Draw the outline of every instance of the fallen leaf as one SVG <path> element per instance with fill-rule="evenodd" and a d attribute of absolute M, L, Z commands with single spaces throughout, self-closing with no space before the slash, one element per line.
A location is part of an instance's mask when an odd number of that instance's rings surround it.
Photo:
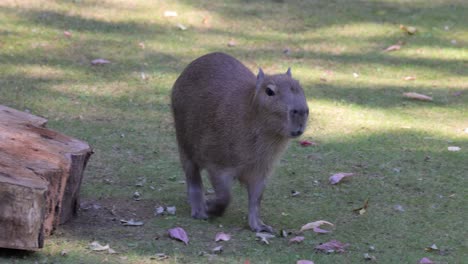
<path fill-rule="evenodd" d="M 137 187 L 143 187 L 146 183 L 146 179 L 145 177 L 141 177 L 135 185 Z M 144 74 L 143 71 L 142 74 Z"/>
<path fill-rule="evenodd" d="M 412 35 L 416 33 L 417 31 L 417 29 L 415 27 L 411 26 L 400 25 L 400 29 L 407 33 L 407 34 Z"/>
<path fill-rule="evenodd" d="M 141 226 L 145 223 L 141 221 L 136 221 L 132 219 L 128 220 L 121 219 L 120 221 L 122 225 L 127 226 Z"/>
<path fill-rule="evenodd" d="M 64 36 L 69 38 L 72 37 L 72 33 L 68 31 L 65 31 L 63 32 Z"/>
<path fill-rule="evenodd" d="M 158 253 L 156 254 L 155 255 L 150 257 L 150 259 L 161 260 L 167 259 L 170 257 L 168 256 L 164 253 Z"/>
<path fill-rule="evenodd" d="M 365 213 L 368 207 L 368 199 L 366 199 L 363 206 L 359 208 L 355 209 L 353 209 L 353 211 L 361 215 Z"/>
<path fill-rule="evenodd" d="M 329 178 L 329 180 L 330 184 L 334 185 L 339 183 L 343 178 L 349 177 L 354 175 L 354 173 L 337 173 L 333 175 Z"/>
<path fill-rule="evenodd" d="M 110 62 L 109 60 L 103 59 L 95 59 L 91 61 L 91 64 L 94 65 L 100 65 L 109 64 Z"/>
<path fill-rule="evenodd" d="M 449 146 L 448 149 L 448 151 L 457 152 L 461 150 L 461 148 L 457 146 Z"/>
<path fill-rule="evenodd" d="M 403 96 L 407 98 L 412 99 L 424 101 L 433 101 L 433 98 L 429 96 L 426 95 L 413 92 L 408 92 L 410 93 L 403 93 Z"/>
<path fill-rule="evenodd" d="M 232 47 L 237 46 L 237 44 L 235 40 L 231 39 L 228 43 L 228 45 L 227 43 L 228 47 Z"/>
<path fill-rule="evenodd" d="M 434 262 L 428 258 L 427 257 L 423 257 L 419 262 L 419 264 L 434 264 Z"/>
<path fill-rule="evenodd" d="M 298 264 L 314 264 L 314 262 L 309 260 L 299 260 L 295 263 Z"/>
<path fill-rule="evenodd" d="M 177 17 L 178 15 L 176 11 L 165 11 L 164 13 L 164 17 Z"/>
<path fill-rule="evenodd" d="M 293 190 L 291 192 L 291 196 L 294 197 L 298 196 L 300 193 L 300 192 Z"/>
<path fill-rule="evenodd" d="M 222 241 L 229 241 L 231 239 L 231 235 L 230 234 L 222 233 L 224 232 L 220 232 L 216 234 L 215 238 L 215 242 Z"/>
<path fill-rule="evenodd" d="M 397 205 L 394 206 L 393 209 L 400 212 L 405 212 L 405 210 L 402 205 L 397 204 Z"/>
<path fill-rule="evenodd" d="M 317 228 L 323 225 L 327 225 L 334 226 L 333 224 L 327 221 L 323 220 L 319 220 L 317 221 L 316 221 L 308 223 L 301 227 L 300 232 L 304 232 L 304 231 L 312 229 Z"/>
<path fill-rule="evenodd" d="M 141 194 L 137 191 L 133 193 L 133 199 L 137 201 L 139 201 L 141 198 Z"/>
<path fill-rule="evenodd" d="M 95 241 L 93 241 L 93 242 L 89 244 L 89 248 L 93 251 L 104 251 L 110 249 L 109 244 L 107 244 L 104 246 L 102 246 L 99 242 Z"/>
<path fill-rule="evenodd" d="M 170 206 L 166 207 L 166 209 L 167 213 L 171 215 L 175 215 L 176 213 L 176 207 L 174 206 Z"/>
<path fill-rule="evenodd" d="M 156 207 L 155 210 L 155 215 L 160 215 L 164 214 L 165 209 L 163 208 L 165 207 L 160 206 L 158 207 Z"/>
<path fill-rule="evenodd" d="M 208 16 L 204 16 L 202 20 L 202 24 L 206 26 L 210 26 L 210 17 Z"/>
<path fill-rule="evenodd" d="M 275 236 L 271 234 L 267 233 L 265 233 L 257 232 L 256 234 L 256 238 L 260 239 L 260 241 L 268 245 L 269 243 L 268 239 L 274 238 Z"/>
<path fill-rule="evenodd" d="M 187 27 L 182 24 L 178 23 L 177 26 L 177 27 L 183 31 L 187 30 Z"/>
<path fill-rule="evenodd" d="M 291 232 L 289 232 L 283 229 L 280 233 L 281 237 L 287 237 L 293 233 Z"/>
<path fill-rule="evenodd" d="M 411 81 L 416 79 L 416 77 L 412 76 L 407 76 L 403 78 L 405 81 Z"/>
<path fill-rule="evenodd" d="M 318 227 L 314 227 L 313 230 L 313 232 L 320 234 L 323 234 L 331 232 L 329 230 L 325 230 Z"/>
<path fill-rule="evenodd" d="M 396 45 L 392 45 L 388 47 L 383 51 L 387 52 L 396 51 L 401 49 L 402 45 L 398 44 L 394 44 Z"/>
<path fill-rule="evenodd" d="M 326 253 L 331 253 L 336 252 L 340 253 L 345 252 L 345 250 L 349 245 L 336 240 L 331 240 L 331 241 L 324 243 L 321 244 L 315 247 L 315 249 Z"/>
<path fill-rule="evenodd" d="M 103 207 L 99 204 L 93 203 L 81 203 L 80 206 L 81 209 L 85 211 L 88 210 L 92 209 L 94 210 L 98 210 L 102 208 Z"/>
<path fill-rule="evenodd" d="M 290 239 L 288 244 L 290 245 L 295 243 L 298 244 L 302 242 L 305 238 L 306 237 L 300 236 L 296 236 Z"/>
<path fill-rule="evenodd" d="M 364 259 L 368 261 L 376 261 L 376 257 L 372 255 L 371 255 L 368 253 L 364 253 Z"/>
<path fill-rule="evenodd" d="M 439 249 L 436 244 L 432 244 L 430 247 L 426 247 L 425 250 L 425 251 L 429 252 L 434 251 L 439 251 Z"/>
<path fill-rule="evenodd" d="M 216 247 L 211 250 L 212 252 L 212 253 L 216 254 L 220 254 L 223 250 L 223 246 L 218 246 Z"/>
<path fill-rule="evenodd" d="M 174 239 L 179 240 L 183 242 L 188 246 L 189 240 L 188 236 L 184 229 L 179 227 L 174 227 L 176 228 L 169 229 L 168 232 L 169 236 Z"/>
<path fill-rule="evenodd" d="M 310 146 L 314 146 L 319 145 L 316 142 L 305 140 L 301 141 L 300 140 L 299 144 L 304 147 Z"/>
<path fill-rule="evenodd" d="M 145 49 L 145 45 L 144 42 L 139 42 L 138 45 L 141 49 Z"/>

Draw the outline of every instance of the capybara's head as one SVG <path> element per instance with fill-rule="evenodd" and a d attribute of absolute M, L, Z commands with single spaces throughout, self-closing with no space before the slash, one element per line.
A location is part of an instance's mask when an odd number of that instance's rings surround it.
<path fill-rule="evenodd" d="M 302 135 L 306 127 L 309 111 L 304 92 L 298 81 L 292 78 L 291 70 L 289 68 L 285 74 L 269 75 L 265 75 L 260 68 L 257 77 L 256 90 L 253 102 L 257 109 L 259 122 L 265 124 L 270 131 L 280 136 L 290 138 L 294 138 Z"/>

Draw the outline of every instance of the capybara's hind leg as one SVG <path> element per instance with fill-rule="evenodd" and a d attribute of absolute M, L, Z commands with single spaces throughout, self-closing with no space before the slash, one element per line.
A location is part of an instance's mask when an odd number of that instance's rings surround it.
<path fill-rule="evenodd" d="M 195 163 L 189 160 L 184 160 L 183 163 L 186 179 L 188 197 L 191 208 L 191 217 L 198 219 L 207 219 L 208 217 L 206 211 L 206 207 L 205 203 L 204 198 L 203 184 L 199 168 Z"/>
<path fill-rule="evenodd" d="M 209 176 L 210 180 L 215 192 L 216 197 L 207 201 L 207 211 L 209 216 L 214 216 L 214 217 L 223 215 L 224 212 L 231 200 L 231 188 L 233 180 L 233 174 L 227 170 L 223 171 L 221 170 L 217 171 L 209 170 Z"/>

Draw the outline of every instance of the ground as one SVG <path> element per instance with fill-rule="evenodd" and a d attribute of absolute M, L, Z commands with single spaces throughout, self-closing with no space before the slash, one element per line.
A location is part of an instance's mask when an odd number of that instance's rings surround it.
<path fill-rule="evenodd" d="M 8 0 L 0 2 L 0 103 L 48 118 L 50 128 L 89 142 L 95 152 L 86 169 L 82 189 L 82 208 L 75 219 L 59 228 L 46 242 L 44 249 L 36 252 L 0 251 L 0 263 L 294 263 L 301 258 L 319 263 L 363 263 L 365 252 L 375 257 L 377 263 L 418 263 L 424 256 L 438 263 L 465 263 L 468 258 L 468 243 L 466 238 L 468 147 L 468 3 L 462 0 L 294 1 L 207 1 L 179 0 L 175 1 L 79 0 L 55 1 Z M 296 234 L 303 224 L 324 219 L 334 224 L 331 233 L 319 235 L 306 230 L 303 243 L 288 245 L 289 238 L 276 237 L 267 245 L 257 241 L 247 226 L 246 194 L 241 185 L 235 185 L 233 202 L 222 218 L 205 221 L 191 219 L 178 157 L 169 102 L 170 89 L 178 75 L 189 62 L 202 55 L 214 51 L 226 52 L 236 57 L 254 72 L 261 66 L 267 74 L 283 72 L 291 66 L 293 76 L 301 82 L 306 94 L 310 110 L 309 128 L 301 139 L 316 142 L 313 146 L 302 147 L 297 139 L 292 142 L 267 186 L 262 209 L 263 219 L 279 231 L 284 229 Z M 315 251 L 315 246 L 333 239 L 350 244 L 345 253 L 326 254 Z M 167 229 L 180 226 L 187 231 L 190 240 L 188 246 L 167 237 Z M 110 245 L 118 254 L 90 251 L 89 244 L 94 241 Z M 328 178 L 339 171 L 355 174 L 336 185 L 330 185 Z M 434 98 L 429 102 L 412 100 L 402 97 L 404 92 L 417 92 Z M 176 206 L 176 215 L 154 216 L 156 206 Z M 231 233 L 231 241 L 215 243 L 214 238 L 217 232 Z M 144 221 L 144 226 L 122 226 L 120 219 Z M 412 36 L 401 29 L 400 25 L 415 27 L 417 31 Z M 211 254 L 211 249 L 222 244 L 224 251 L 218 255 Z M 363 206 L 367 199 L 369 207 L 361 215 L 353 210 Z M 109 64 L 91 65 L 94 59 L 107 59 Z M 385 52 L 388 47 L 398 44 L 399 50 Z M 156 253 L 163 253 L 169 257 L 158 261 Z M 138 202 L 133 197 L 136 190 L 142 194 Z M 461 147 L 459 151 L 448 151 L 449 146 Z M 426 251 L 434 243 L 440 250 Z"/>

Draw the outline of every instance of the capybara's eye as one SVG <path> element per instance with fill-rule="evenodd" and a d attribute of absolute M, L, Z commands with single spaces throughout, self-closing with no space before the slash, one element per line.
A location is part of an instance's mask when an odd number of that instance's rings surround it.
<path fill-rule="evenodd" d="M 271 88 L 267 87 L 266 90 L 266 94 L 269 96 L 274 96 L 275 94 L 275 93 Z"/>

